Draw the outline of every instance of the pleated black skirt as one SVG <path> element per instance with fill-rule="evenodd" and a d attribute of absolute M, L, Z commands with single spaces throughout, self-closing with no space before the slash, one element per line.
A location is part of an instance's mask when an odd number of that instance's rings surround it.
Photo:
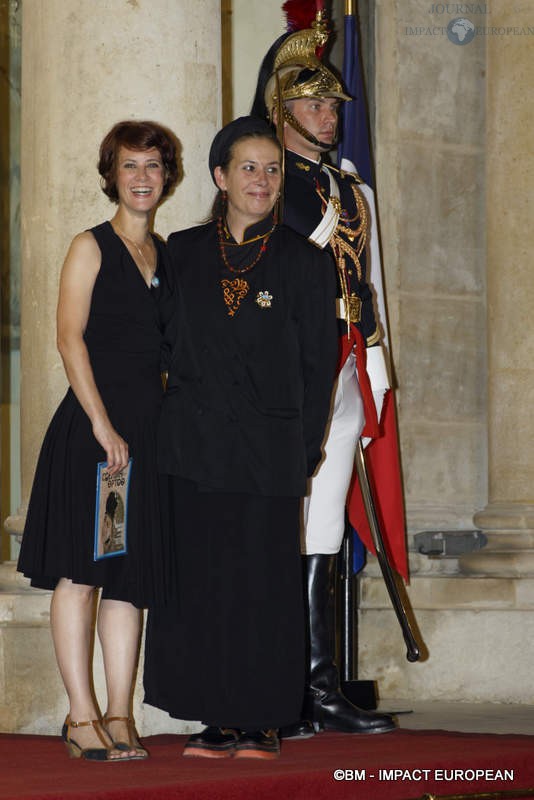
<path fill-rule="evenodd" d="M 304 649 L 304 619 L 299 548 L 299 498 L 274 497 L 199 491 L 195 483 L 171 476 L 163 487 L 163 513 L 174 542 L 172 598 L 166 606 L 149 609 L 147 626 L 144 681 L 146 702 L 167 711 L 172 717 L 245 730 L 281 727 L 299 718 L 302 704 L 305 672 Z"/>

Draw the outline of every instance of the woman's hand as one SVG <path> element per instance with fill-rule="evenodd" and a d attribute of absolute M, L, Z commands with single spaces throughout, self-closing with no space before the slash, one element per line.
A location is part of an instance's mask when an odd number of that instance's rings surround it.
<path fill-rule="evenodd" d="M 108 421 L 100 422 L 93 423 L 93 434 L 98 442 L 106 452 L 107 468 L 110 474 L 115 474 L 127 466 L 129 457 L 128 445 L 123 439 L 115 430 Z"/>

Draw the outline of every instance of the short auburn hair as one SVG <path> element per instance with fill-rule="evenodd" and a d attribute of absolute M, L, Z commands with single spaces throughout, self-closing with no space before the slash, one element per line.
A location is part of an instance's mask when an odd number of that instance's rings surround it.
<path fill-rule="evenodd" d="M 119 200 L 116 183 L 117 156 L 121 146 L 134 150 L 144 151 L 154 148 L 158 150 L 161 156 L 165 172 L 165 180 L 162 197 L 166 196 L 177 183 L 179 175 L 177 159 L 177 144 L 174 135 L 167 129 L 155 122 L 127 120 L 116 123 L 104 138 L 100 146 L 98 168 L 102 179 L 101 183 L 103 192 L 115 203 Z"/>

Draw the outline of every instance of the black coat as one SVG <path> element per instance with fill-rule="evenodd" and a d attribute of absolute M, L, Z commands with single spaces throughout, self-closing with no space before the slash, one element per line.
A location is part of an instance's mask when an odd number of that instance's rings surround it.
<path fill-rule="evenodd" d="M 284 224 L 306 237 L 310 235 L 322 219 L 321 200 L 316 190 L 316 184 L 320 185 L 324 197 L 328 198 L 330 191 L 329 177 L 321 170 L 321 162 L 315 163 L 286 149 L 285 161 Z M 366 250 L 360 256 L 362 275 L 360 280 L 353 268 L 347 276 L 351 291 L 355 292 L 362 302 L 361 311 L 361 319 L 357 326 L 368 344 L 375 344 L 378 338 L 377 326 L 374 309 L 372 292 L 367 280 L 366 267 Z M 349 217 L 354 217 L 357 211 L 353 190 L 358 183 L 352 174 L 334 170 L 334 176 L 339 188 L 342 208 L 347 212 Z M 354 246 L 350 239 L 338 229 L 341 236 L 350 247 Z M 346 335 L 346 325 L 340 325 L 340 335 Z M 333 257 L 331 255 L 331 269 L 336 269 Z M 331 253 L 329 245 L 326 250 Z M 345 224 L 351 227 L 351 222 Z"/>
<path fill-rule="evenodd" d="M 269 495 L 297 496 L 305 493 L 306 478 L 313 472 L 321 456 L 320 448 L 328 413 L 337 356 L 335 313 L 335 280 L 329 257 L 288 228 L 278 226 L 269 240 L 266 252 L 252 270 L 241 275 L 251 286 L 234 317 L 228 315 L 220 283 L 221 278 L 236 278 L 224 268 L 219 252 L 215 222 L 170 235 L 168 250 L 177 290 L 177 326 L 159 432 L 159 470 L 191 479 L 206 489 Z M 272 296 L 271 306 L 263 309 L 255 300 L 261 290 Z M 248 238 L 257 231 L 250 228 L 246 233 Z"/>

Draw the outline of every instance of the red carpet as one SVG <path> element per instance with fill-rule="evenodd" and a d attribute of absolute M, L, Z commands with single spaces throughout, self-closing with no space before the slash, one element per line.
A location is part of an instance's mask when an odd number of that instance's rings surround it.
<path fill-rule="evenodd" d="M 355 800 L 409 800 L 430 793 L 437 795 L 467 794 L 478 792 L 514 792 L 534 786 L 534 736 L 484 735 L 429 731 L 401 731 L 379 736 L 358 736 L 324 733 L 309 740 L 283 743 L 281 759 L 272 762 L 194 759 L 181 758 L 184 736 L 162 735 L 145 738 L 144 742 L 151 752 L 150 760 L 115 764 L 95 764 L 69 759 L 60 738 L 0 734 L 0 800 L 19 800 L 268 800 Z M 514 797 L 527 797 L 519 792 Z"/>

